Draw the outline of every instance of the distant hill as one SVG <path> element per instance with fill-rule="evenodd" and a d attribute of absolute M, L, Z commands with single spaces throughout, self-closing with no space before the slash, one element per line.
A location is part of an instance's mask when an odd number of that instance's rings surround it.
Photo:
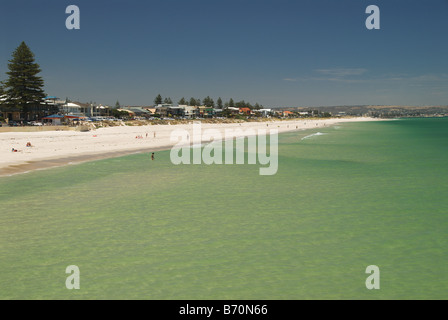
<path fill-rule="evenodd" d="M 317 110 L 321 113 L 329 113 L 333 116 L 343 115 L 350 116 L 367 116 L 387 118 L 396 117 L 411 117 L 434 116 L 448 116 L 448 106 L 384 106 L 362 105 L 355 105 L 351 106 L 333 106 L 311 107 L 281 108 L 279 109 L 299 112 L 303 112 Z"/>

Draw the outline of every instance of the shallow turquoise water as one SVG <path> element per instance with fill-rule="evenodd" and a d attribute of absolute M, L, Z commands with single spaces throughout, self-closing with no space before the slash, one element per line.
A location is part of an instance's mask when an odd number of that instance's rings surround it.
<path fill-rule="evenodd" d="M 259 165 L 171 165 L 169 151 L 156 153 L 156 161 L 150 161 L 147 153 L 13 176 L 0 179 L 0 299 L 7 299 L 281 299 L 446 299 L 448 283 L 447 235 L 448 231 L 448 119 L 410 119 L 394 121 L 345 124 L 318 130 L 324 134 L 301 139 L 318 131 L 305 131 L 281 135 L 279 139 L 279 170 L 275 176 L 259 176 Z M 69 291 L 65 287 L 67 265 L 77 265 L 81 272 L 81 289 Z M 381 270 L 381 290 L 367 290 L 365 268 L 376 264 Z"/>

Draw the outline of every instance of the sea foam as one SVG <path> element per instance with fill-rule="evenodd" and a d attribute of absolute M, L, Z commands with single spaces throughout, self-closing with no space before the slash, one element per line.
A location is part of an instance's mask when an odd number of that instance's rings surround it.
<path fill-rule="evenodd" d="M 325 133 L 318 132 L 304 137 L 300 140 L 303 140 L 311 138 L 315 136 L 319 136 L 327 134 Z"/>

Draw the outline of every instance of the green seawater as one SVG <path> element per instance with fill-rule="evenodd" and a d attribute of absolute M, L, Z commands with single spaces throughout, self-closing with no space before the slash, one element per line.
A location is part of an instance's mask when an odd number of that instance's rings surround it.
<path fill-rule="evenodd" d="M 432 118 L 343 124 L 332 127 L 279 135 L 279 166 L 276 176 L 259 176 L 259 165 L 171 165 L 169 151 L 157 152 L 155 161 L 151 161 L 148 154 L 138 154 L 0 178 L 0 299 L 377 299 L 448 299 L 448 118 Z M 80 268 L 80 290 L 67 290 L 65 268 L 74 264 Z M 380 268 L 380 290 L 368 290 L 366 268 L 371 264 Z M 316 132 L 324 133 L 302 139 Z"/>

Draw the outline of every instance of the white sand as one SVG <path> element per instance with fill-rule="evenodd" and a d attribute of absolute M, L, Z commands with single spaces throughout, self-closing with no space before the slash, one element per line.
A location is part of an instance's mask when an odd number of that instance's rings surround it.
<path fill-rule="evenodd" d="M 123 152 L 150 151 L 164 148 L 168 149 L 174 145 L 170 141 L 170 135 L 176 129 L 185 129 L 192 134 L 193 124 L 176 125 L 126 126 L 103 128 L 88 132 L 64 131 L 22 132 L 12 132 L 0 133 L 0 169 L 44 160 L 68 158 L 77 156 L 98 155 L 114 152 Z M 279 133 L 290 131 L 318 128 L 344 122 L 363 121 L 371 121 L 376 120 L 371 118 L 350 118 L 352 119 L 296 120 L 261 122 L 253 122 L 225 124 L 202 124 L 202 131 L 211 128 L 218 129 L 224 137 L 225 129 L 235 129 L 239 128 L 246 130 L 250 128 L 255 130 L 262 129 L 278 129 Z M 34 147 L 26 147 L 27 142 L 31 143 Z M 20 152 L 11 152 L 12 148 L 18 149 Z M 140 134 L 144 139 L 136 139 Z"/>

